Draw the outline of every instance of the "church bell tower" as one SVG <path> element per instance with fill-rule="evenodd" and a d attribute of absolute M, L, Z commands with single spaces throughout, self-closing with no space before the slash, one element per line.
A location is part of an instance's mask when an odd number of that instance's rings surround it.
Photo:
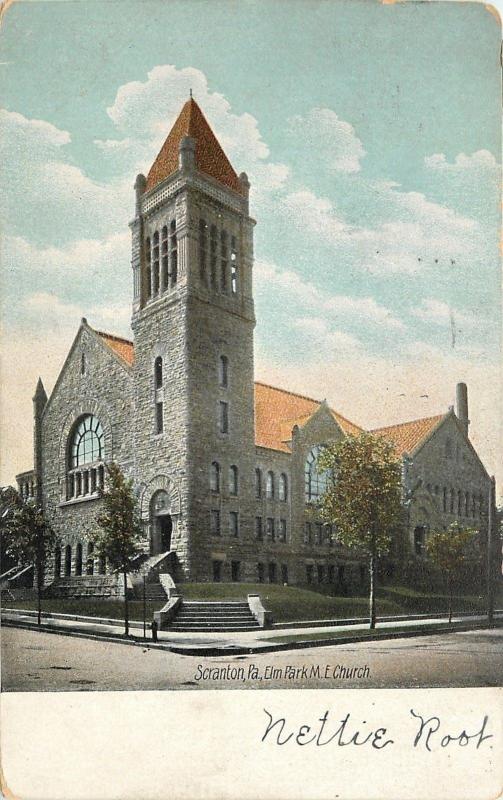
<path fill-rule="evenodd" d="M 254 413 L 253 400 L 253 331 L 255 322 L 252 291 L 253 221 L 249 215 L 249 184 L 246 173 L 236 174 L 196 102 L 191 97 L 184 105 L 146 178 L 139 174 L 135 183 L 136 211 L 131 225 L 132 239 L 135 417 L 133 421 L 135 473 L 141 481 L 141 507 L 152 553 L 172 551 L 178 579 L 203 580 L 227 580 L 247 577 L 253 545 Z"/>

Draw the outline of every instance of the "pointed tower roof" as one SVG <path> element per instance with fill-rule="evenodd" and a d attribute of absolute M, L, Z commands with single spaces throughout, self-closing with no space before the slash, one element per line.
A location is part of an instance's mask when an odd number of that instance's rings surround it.
<path fill-rule="evenodd" d="M 151 190 L 162 181 L 178 170 L 179 146 L 182 139 L 187 136 L 195 139 L 195 154 L 196 168 L 238 193 L 243 195 L 243 190 L 239 179 L 209 125 L 197 103 L 191 97 L 184 105 L 168 136 L 148 173 L 146 187 L 146 191 Z"/>
<path fill-rule="evenodd" d="M 47 401 L 47 396 L 41 377 L 39 377 L 36 387 L 35 393 L 33 399 L 34 402 L 40 402 L 45 405 Z"/>

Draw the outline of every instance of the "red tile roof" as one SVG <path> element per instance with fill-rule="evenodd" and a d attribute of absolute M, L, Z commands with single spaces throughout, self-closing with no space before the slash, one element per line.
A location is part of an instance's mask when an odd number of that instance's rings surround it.
<path fill-rule="evenodd" d="M 178 170 L 179 144 L 183 137 L 190 136 L 195 140 L 195 156 L 197 169 L 213 178 L 238 193 L 242 194 L 242 188 L 237 175 L 211 129 L 200 108 L 191 97 L 184 105 L 168 136 L 154 162 L 147 176 L 146 190 L 149 191 L 166 178 Z"/>
<path fill-rule="evenodd" d="M 405 453 L 412 454 L 413 452 L 433 430 L 446 415 L 438 415 L 436 416 L 419 419 L 408 422 L 376 429 L 370 432 L 380 437 L 389 439 L 394 443 L 396 455 L 400 456 Z"/>
<path fill-rule="evenodd" d="M 321 401 L 275 387 L 259 382 L 255 382 L 255 442 L 257 446 L 286 452 L 290 452 L 288 445 L 294 425 L 304 425 L 320 405 Z M 433 430 L 446 415 L 439 415 L 372 430 L 375 435 L 388 438 L 394 442 L 397 455 L 401 456 L 405 452 L 411 454 L 417 447 Z M 115 352 L 129 367 L 134 364 L 134 344 L 129 340 L 102 331 L 94 330 L 109 348 Z M 335 420 L 346 434 L 356 435 L 363 430 L 332 409 L 329 409 Z"/>
<path fill-rule="evenodd" d="M 319 407 L 321 401 L 261 383 L 255 382 L 255 441 L 258 446 L 287 452 L 291 452 L 286 443 L 291 437 L 291 430 L 295 424 L 301 425 L 305 423 Z M 358 434 L 362 429 L 331 409 L 330 410 L 333 416 L 346 434 Z"/>
<path fill-rule="evenodd" d="M 95 333 L 99 335 L 107 345 L 109 347 L 130 366 L 132 366 L 134 362 L 134 346 L 132 342 L 126 339 L 97 330 L 93 329 Z"/>

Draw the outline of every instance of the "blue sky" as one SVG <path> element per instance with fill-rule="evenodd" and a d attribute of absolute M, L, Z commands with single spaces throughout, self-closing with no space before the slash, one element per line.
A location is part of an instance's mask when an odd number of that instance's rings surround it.
<path fill-rule="evenodd" d="M 252 213 L 256 218 L 256 377 L 330 401 L 337 409 L 363 426 L 385 424 L 444 411 L 453 401 L 456 380 L 468 382 L 473 439 L 490 471 L 502 471 L 494 420 L 499 411 L 500 311 L 499 235 L 500 131 L 499 22 L 483 4 L 282 1 L 258 2 L 137 2 L 16 2 L 6 13 L 0 35 L 2 138 L 0 144 L 4 230 L 2 253 L 4 418 L 8 419 L 1 480 L 11 480 L 14 472 L 30 466 L 32 390 L 39 372 L 50 390 L 83 314 L 96 325 L 128 336 L 131 293 L 128 222 L 132 212 L 135 173 L 147 170 L 188 93 L 192 90 L 237 171 L 246 170 L 252 182 Z"/>

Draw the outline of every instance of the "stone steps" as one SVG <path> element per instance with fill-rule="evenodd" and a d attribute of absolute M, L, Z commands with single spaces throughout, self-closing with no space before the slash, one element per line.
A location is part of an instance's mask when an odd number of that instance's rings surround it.
<path fill-rule="evenodd" d="M 259 624 L 251 612 L 247 602 L 231 602 L 183 601 L 180 610 L 168 628 L 173 631 L 186 632 L 222 632 L 226 631 L 233 632 L 254 630 L 259 628 Z"/>

